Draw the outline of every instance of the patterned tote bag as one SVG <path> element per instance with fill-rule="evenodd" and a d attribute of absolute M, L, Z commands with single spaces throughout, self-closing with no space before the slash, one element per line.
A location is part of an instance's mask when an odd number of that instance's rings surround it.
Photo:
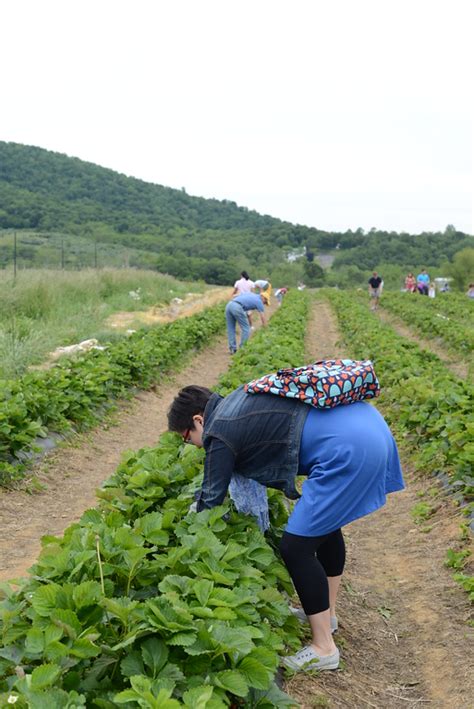
<path fill-rule="evenodd" d="M 312 364 L 295 368 L 281 369 L 276 372 L 252 381 L 245 385 L 244 390 L 249 394 L 269 393 L 281 396 L 298 399 L 305 403 L 320 408 L 330 408 L 343 404 L 348 404 L 378 396 L 380 392 L 380 387 L 371 360 L 358 361 L 349 359 L 331 359 L 318 361 Z"/>

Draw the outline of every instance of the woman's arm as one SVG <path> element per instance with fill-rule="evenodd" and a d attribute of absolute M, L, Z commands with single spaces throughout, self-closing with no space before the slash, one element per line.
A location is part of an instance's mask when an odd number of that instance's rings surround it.
<path fill-rule="evenodd" d="M 209 509 L 219 505 L 224 501 L 234 469 L 235 461 L 235 455 L 231 449 L 218 439 L 212 438 L 210 445 L 206 449 L 203 484 L 197 502 L 197 512 L 205 509 Z"/>

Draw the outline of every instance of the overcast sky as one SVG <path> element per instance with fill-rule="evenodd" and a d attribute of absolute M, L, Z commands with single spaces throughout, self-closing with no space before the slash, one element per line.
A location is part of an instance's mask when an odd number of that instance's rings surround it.
<path fill-rule="evenodd" d="M 188 194 L 229 199 L 263 213 L 328 230 L 384 228 L 399 231 L 443 230 L 448 223 L 473 234 L 473 156 L 472 1 L 466 0 L 158 0 L 13 0 L 0 3 L 1 39 L 0 139 L 56 150 L 152 182 L 187 190 Z"/>

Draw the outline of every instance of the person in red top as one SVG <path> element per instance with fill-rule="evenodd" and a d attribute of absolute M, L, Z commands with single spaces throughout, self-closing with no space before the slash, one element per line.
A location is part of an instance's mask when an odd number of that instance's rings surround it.
<path fill-rule="evenodd" d="M 412 293 L 416 292 L 417 288 L 416 285 L 416 279 L 411 271 L 410 273 L 408 273 L 405 279 L 405 290 Z"/>
<path fill-rule="evenodd" d="M 369 296 L 372 303 L 371 310 L 376 310 L 378 306 L 380 298 L 382 287 L 382 279 L 375 270 L 368 282 L 369 288 Z"/>

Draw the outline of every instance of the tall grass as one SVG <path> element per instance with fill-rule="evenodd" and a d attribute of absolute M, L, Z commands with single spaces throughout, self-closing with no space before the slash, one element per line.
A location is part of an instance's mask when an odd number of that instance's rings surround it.
<path fill-rule="evenodd" d="M 106 320 L 112 313 L 123 310 L 130 311 L 147 309 L 156 304 L 168 303 L 173 297 L 182 297 L 189 291 L 202 292 L 206 287 L 202 284 L 180 282 L 170 276 L 143 270 L 127 269 L 112 269 L 75 271 L 29 270 L 18 271 L 16 280 L 11 270 L 0 271 L 0 378 L 16 377 L 30 365 L 41 363 L 48 352 L 59 346 L 71 344 L 94 337 L 100 340 L 117 338 L 117 334 L 106 325 Z M 133 299 L 128 293 L 140 289 L 140 300 Z"/>

